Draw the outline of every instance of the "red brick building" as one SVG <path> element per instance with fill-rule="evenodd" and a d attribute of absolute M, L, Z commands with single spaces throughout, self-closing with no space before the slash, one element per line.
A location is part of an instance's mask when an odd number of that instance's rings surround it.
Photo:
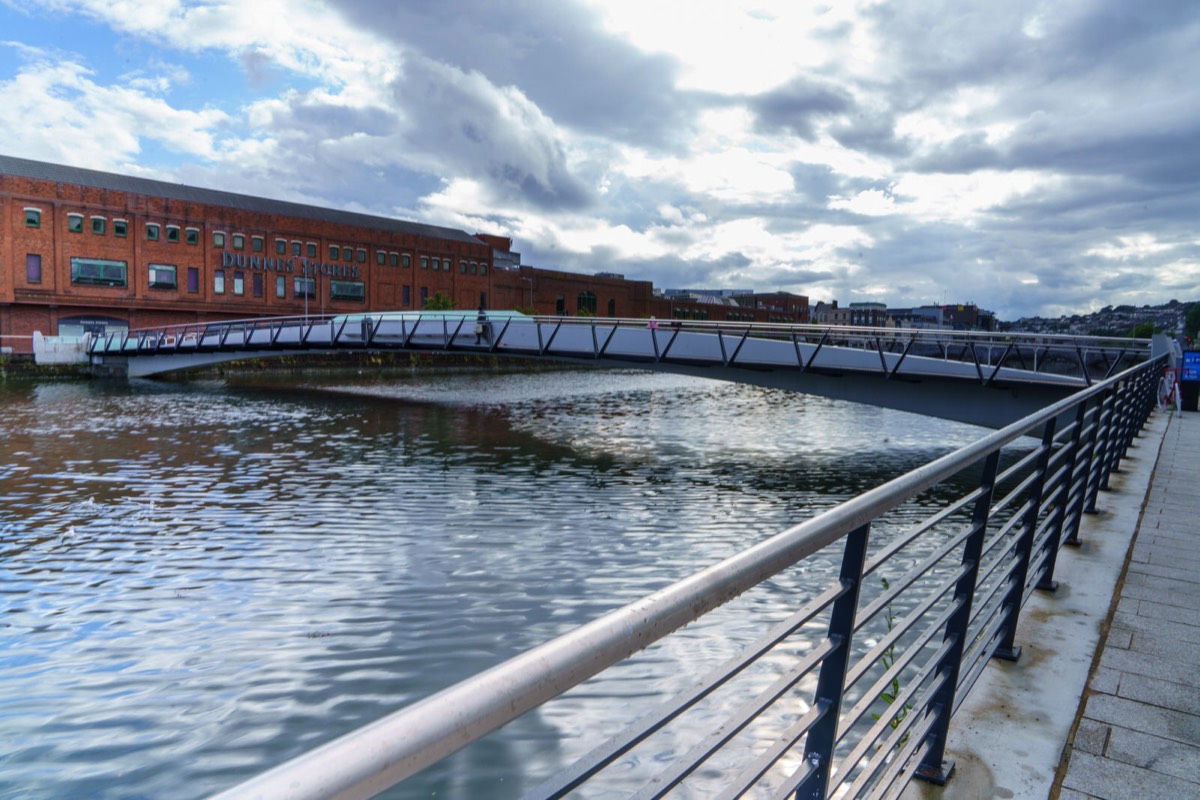
<path fill-rule="evenodd" d="M 101 326 L 141 327 L 192 321 L 422 307 L 424 300 L 440 290 L 466 309 L 490 302 L 493 245 L 458 230 L 0 156 L 0 334 L 15 351 L 35 329 L 49 335 L 70 335 Z"/>
<path fill-rule="evenodd" d="M 508 238 L 436 226 L 9 157 L 0 155 L 0 348 L 8 352 L 29 352 L 35 330 L 50 336 L 74 336 L 89 331 L 259 317 L 418 309 L 440 291 L 459 308 L 516 308 L 538 314 L 616 317 L 681 316 L 692 319 L 755 321 L 806 321 L 807 298 L 783 315 L 764 306 L 711 315 L 698 303 L 684 315 L 679 302 L 668 303 L 655 295 L 651 283 L 606 273 L 587 275 L 521 266 Z"/>

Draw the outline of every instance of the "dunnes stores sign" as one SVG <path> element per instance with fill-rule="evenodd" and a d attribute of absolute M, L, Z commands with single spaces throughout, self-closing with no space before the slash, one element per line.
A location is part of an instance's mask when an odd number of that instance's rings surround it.
<path fill-rule="evenodd" d="M 221 268 L 230 268 L 265 271 L 313 276 L 319 275 L 358 280 L 362 279 L 359 268 L 351 264 L 337 264 L 312 260 L 302 257 L 293 257 L 281 258 L 221 252 Z"/>

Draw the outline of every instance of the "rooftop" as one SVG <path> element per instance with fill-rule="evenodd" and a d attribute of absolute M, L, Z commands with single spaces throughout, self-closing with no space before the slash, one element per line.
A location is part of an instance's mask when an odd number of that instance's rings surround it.
<path fill-rule="evenodd" d="M 50 181 L 206 204 L 259 213 L 276 214 L 312 220 L 443 239 L 476 245 L 481 243 L 479 239 L 461 230 L 385 217 L 318 207 L 304 204 L 228 192 L 25 159 L 0 154 L 0 173 L 29 179 Z"/>

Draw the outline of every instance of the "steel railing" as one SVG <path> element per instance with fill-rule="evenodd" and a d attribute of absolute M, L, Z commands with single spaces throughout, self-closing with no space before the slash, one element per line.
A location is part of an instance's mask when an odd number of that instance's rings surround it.
<path fill-rule="evenodd" d="M 1078 541 L 1081 518 L 1090 511 L 1154 406 L 1164 356 L 1121 373 L 753 546 L 728 559 L 235 787 L 219 798 L 366 798 L 415 774 L 784 571 L 833 554 L 841 565 L 835 578 L 809 587 L 812 598 L 681 694 L 661 702 L 559 773 L 528 791 L 528 798 L 563 797 L 594 781 L 622 795 L 656 798 L 707 780 L 703 796 L 896 797 L 913 775 L 942 783 L 953 767 L 944 761 L 949 721 L 991 658 L 1019 658 L 1015 634 L 1023 603 L 1038 589 L 1053 589 L 1056 561 L 1063 546 Z M 653 757 L 636 756 L 670 730 L 672 747 L 652 749 Z M 628 768 L 635 763 L 658 770 L 644 775 Z"/>
<path fill-rule="evenodd" d="M 795 366 L 802 370 L 845 367 L 844 363 L 825 364 L 821 355 L 837 348 L 875 351 L 879 356 L 873 369 L 888 378 L 905 374 L 906 365 L 925 357 L 971 365 L 971 375 L 986 384 L 995 381 L 1004 367 L 1034 374 L 1073 375 L 1087 386 L 1143 359 L 1149 351 L 1149 340 L 1106 337 L 917 329 L 896 329 L 725 321 L 683 321 L 582 317 L 505 316 L 490 322 L 486 342 L 475 335 L 476 312 L 431 312 L 427 311 L 260 318 L 174 325 L 101 334 L 89 341 L 89 354 L 135 356 L 245 350 L 250 351 L 324 349 L 415 349 L 602 358 L 617 330 L 639 330 L 652 341 L 644 356 L 652 360 L 668 360 L 681 332 L 719 334 L 720 349 L 708 358 L 731 366 L 747 339 L 789 340 L 795 351 Z M 562 348 L 560 334 L 585 325 L 592 330 L 590 353 L 581 352 L 578 345 Z M 536 327 L 536 336 L 519 336 L 531 327 Z"/>

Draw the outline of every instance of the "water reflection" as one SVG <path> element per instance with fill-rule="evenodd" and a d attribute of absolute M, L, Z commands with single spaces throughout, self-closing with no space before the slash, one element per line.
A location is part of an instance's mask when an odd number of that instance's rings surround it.
<path fill-rule="evenodd" d="M 0 797 L 203 797 L 686 575 L 979 435 L 975 428 L 768 390 L 643 373 L 567 372 L 403 377 L 246 384 L 50 384 L 0 389 L 0 759 Z M 757 617 L 782 617 L 804 597 L 809 580 L 784 575 L 555 709 L 536 713 L 388 796 L 512 797 L 620 724 L 629 707 L 613 698 L 644 698 L 670 689 L 758 633 Z"/>

